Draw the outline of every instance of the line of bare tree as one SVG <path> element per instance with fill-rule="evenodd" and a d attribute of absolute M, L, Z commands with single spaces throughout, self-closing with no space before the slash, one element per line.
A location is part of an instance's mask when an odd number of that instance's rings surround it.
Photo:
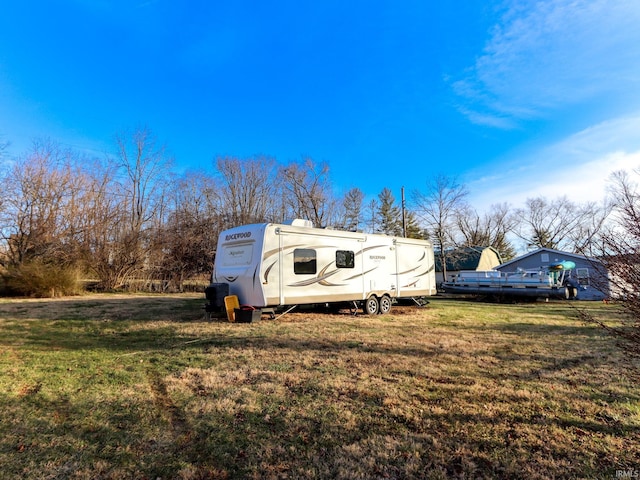
<path fill-rule="evenodd" d="M 5 290 L 42 295 L 71 294 L 79 277 L 93 279 L 101 289 L 112 290 L 127 286 L 181 290 L 188 279 L 206 278 L 211 272 L 219 231 L 238 225 L 259 222 L 280 222 L 292 218 L 307 218 L 317 226 L 431 239 L 445 266 L 446 255 L 458 246 L 494 246 L 506 261 L 516 253 L 515 240 L 527 245 L 577 251 L 586 248 L 601 228 L 609 210 L 594 203 L 578 205 L 563 197 L 558 199 L 532 198 L 517 210 L 506 203 L 495 203 L 488 212 L 478 212 L 468 203 L 468 190 L 454 178 L 443 176 L 425 176 L 425 189 L 411 193 L 408 206 L 404 210 L 387 187 L 373 200 L 366 201 L 364 193 L 356 186 L 340 195 L 334 191 L 328 165 L 306 158 L 282 164 L 267 156 L 217 158 L 207 170 L 176 173 L 171 156 L 148 129 L 142 128 L 115 136 L 115 154 L 92 159 L 51 141 L 36 141 L 28 152 L 16 158 L 6 158 L 6 143 L 0 146 L 0 176 L 3 187 L 0 197 L 0 266 Z"/>

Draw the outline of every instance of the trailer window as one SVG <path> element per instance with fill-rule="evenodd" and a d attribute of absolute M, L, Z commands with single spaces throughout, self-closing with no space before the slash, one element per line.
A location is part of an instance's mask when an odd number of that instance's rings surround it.
<path fill-rule="evenodd" d="M 354 268 L 355 264 L 354 260 L 355 256 L 353 251 L 345 251 L 338 250 L 336 253 L 336 268 Z"/>
<path fill-rule="evenodd" d="M 315 274 L 317 270 L 316 251 L 312 249 L 294 249 L 294 274 Z"/>

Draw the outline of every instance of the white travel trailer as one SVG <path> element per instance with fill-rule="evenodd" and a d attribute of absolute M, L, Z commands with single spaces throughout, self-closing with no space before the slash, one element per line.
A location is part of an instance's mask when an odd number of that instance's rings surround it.
<path fill-rule="evenodd" d="M 219 237 L 212 281 L 207 298 L 219 304 L 222 290 L 225 295 L 237 295 L 240 304 L 261 308 L 269 308 L 307 304 L 341 304 L 361 308 L 368 314 L 387 313 L 395 299 L 428 296 L 436 293 L 433 247 L 429 241 L 326 229 L 314 228 L 306 220 L 295 220 L 288 224 L 257 224 L 241 226 L 222 232 Z"/>

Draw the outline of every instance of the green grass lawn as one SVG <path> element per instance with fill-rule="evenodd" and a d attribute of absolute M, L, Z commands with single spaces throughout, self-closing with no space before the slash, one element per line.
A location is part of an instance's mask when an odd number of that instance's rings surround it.
<path fill-rule="evenodd" d="M 48 300 L 0 299 L 0 478 L 158 479 L 255 478 L 435 478 L 616 478 L 616 470 L 640 470 L 640 395 L 637 369 L 600 329 L 581 323 L 573 307 L 578 306 L 603 319 L 614 321 L 620 314 L 618 306 L 583 302 L 558 302 L 503 305 L 434 298 L 426 308 L 394 307 L 390 314 L 375 317 L 294 312 L 274 320 L 240 324 L 204 320 L 203 296 L 192 294 L 175 296 L 107 295 Z"/>

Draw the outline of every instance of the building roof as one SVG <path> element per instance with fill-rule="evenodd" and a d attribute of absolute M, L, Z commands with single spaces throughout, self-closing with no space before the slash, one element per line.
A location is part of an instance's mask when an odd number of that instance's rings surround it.
<path fill-rule="evenodd" d="M 483 253 L 486 249 L 494 252 L 499 262 L 500 260 L 500 256 L 497 250 L 492 247 L 466 247 L 464 248 L 457 248 L 447 252 L 446 265 L 447 271 L 476 270 L 480 262 Z M 437 272 L 443 272 L 442 263 L 440 255 L 436 254 L 435 257 L 435 267 Z"/>
<path fill-rule="evenodd" d="M 496 268 L 501 270 L 505 267 L 517 263 L 526 258 L 543 253 L 548 253 L 564 260 L 569 259 L 574 259 L 591 262 L 596 261 L 593 259 L 580 254 L 573 253 L 547 248 L 539 248 L 537 249 L 526 253 L 507 262 L 501 264 Z"/>

